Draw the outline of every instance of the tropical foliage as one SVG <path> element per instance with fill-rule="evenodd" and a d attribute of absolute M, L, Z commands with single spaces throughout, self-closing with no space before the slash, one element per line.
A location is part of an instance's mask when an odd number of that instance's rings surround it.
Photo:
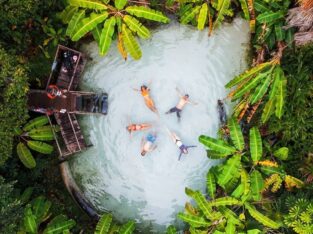
<path fill-rule="evenodd" d="M 29 149 L 31 149 L 39 153 L 44 154 L 51 154 L 53 151 L 53 146 L 44 142 L 45 141 L 49 141 L 54 140 L 53 130 L 54 132 L 59 128 L 55 127 L 53 129 L 48 125 L 49 119 L 45 116 L 41 116 L 31 120 L 26 124 L 25 124 L 23 128 L 18 128 L 18 127 L 14 129 L 15 135 L 19 138 L 19 142 L 16 149 L 19 157 L 24 166 L 28 168 L 33 168 L 36 166 L 36 162 Z"/>
<path fill-rule="evenodd" d="M 29 233 L 33 234 L 40 233 L 53 233 L 57 234 L 70 233 L 70 229 L 72 229 L 77 223 L 73 220 L 68 218 L 64 215 L 58 215 L 52 218 L 51 215 L 50 210 L 52 203 L 43 196 L 39 196 L 26 205 L 24 209 L 24 214 L 22 223 L 20 229 L 20 233 Z"/>
<path fill-rule="evenodd" d="M 135 228 L 135 222 L 133 221 L 129 221 L 121 226 L 113 222 L 113 218 L 111 214 L 103 214 L 98 222 L 94 233 L 97 234 L 112 234 L 116 233 L 123 234 L 130 234 L 134 232 Z"/>
<path fill-rule="evenodd" d="M 235 118 L 229 118 L 228 125 L 230 136 L 229 141 L 221 140 L 206 136 L 200 136 L 199 141 L 208 148 L 207 153 L 208 157 L 212 159 L 226 159 L 223 163 L 210 169 L 207 175 L 207 191 L 209 199 L 199 192 L 186 188 L 186 194 L 196 201 L 197 208 L 188 203 L 186 205 L 185 213 L 179 213 L 178 217 L 189 224 L 191 233 L 199 231 L 212 232 L 218 233 L 223 232 L 229 233 L 252 232 L 252 230 L 257 233 L 264 229 L 262 226 L 272 229 L 277 229 L 283 225 L 280 221 L 275 221 L 257 209 L 255 204 L 262 201 L 265 197 L 262 193 L 270 191 L 274 193 L 279 190 L 284 182 L 286 188 L 290 190 L 295 187 L 300 189 L 304 185 L 302 181 L 292 176 L 286 174 L 283 166 L 279 165 L 280 162 L 288 159 L 288 149 L 284 147 L 277 149 L 270 155 L 266 155 L 263 145 L 261 135 L 258 129 L 254 127 L 249 130 L 249 139 L 246 143 L 240 127 Z M 254 219 L 260 224 L 247 228 L 245 223 L 249 217 Z"/>
<path fill-rule="evenodd" d="M 274 48 L 277 44 L 277 42 L 284 42 L 289 45 L 293 44 L 292 43 L 293 37 L 293 33 L 292 29 L 285 29 L 284 27 L 286 26 L 285 17 L 288 11 L 289 6 L 292 2 L 289 0 L 254 0 L 254 8 L 257 16 L 256 19 L 256 33 L 254 37 L 254 43 L 260 46 L 266 45 L 270 50 Z"/>
<path fill-rule="evenodd" d="M 0 46 L 0 111 L 0 153 L 0 165 L 3 165 L 4 163 L 11 155 L 13 147 L 13 138 L 14 132 L 11 130 L 22 124 L 26 121 L 27 117 L 26 98 L 26 94 L 28 91 L 28 82 L 27 67 L 19 62 L 17 56 L 13 56 L 8 53 Z"/>
<path fill-rule="evenodd" d="M 312 234 L 313 232 L 313 204 L 312 200 L 308 200 L 307 198 L 298 198 L 291 196 L 286 199 L 286 207 L 288 207 L 288 213 L 284 215 L 284 223 L 289 227 L 293 229 L 295 233 L 302 234 Z"/>
<path fill-rule="evenodd" d="M 69 4 L 62 13 L 61 15 L 63 22 L 69 24 L 66 33 L 73 41 L 77 41 L 88 33 L 91 32 L 99 47 L 100 55 L 106 55 L 111 45 L 113 38 L 118 38 L 118 49 L 124 59 L 128 58 L 126 54 L 130 54 L 134 59 L 141 59 L 142 53 L 138 43 L 134 36 L 137 35 L 143 39 L 148 39 L 151 35 L 150 31 L 137 19 L 140 18 L 157 22 L 168 23 L 169 19 L 162 13 L 144 6 L 136 5 L 130 5 L 128 0 L 103 1 L 93 0 L 68 0 Z M 115 5 L 110 5 L 111 1 Z"/>
<path fill-rule="evenodd" d="M 226 84 L 226 88 L 231 88 L 235 86 L 237 87 L 229 93 L 228 97 L 233 101 L 239 101 L 234 109 L 233 115 L 240 121 L 247 113 L 247 122 L 250 122 L 258 107 L 263 103 L 265 103 L 262 113 L 261 122 L 266 123 L 274 112 L 276 116 L 279 120 L 282 117 L 284 108 L 287 80 L 281 67 L 280 63 L 280 59 L 276 57 L 270 61 L 259 64 L 236 77 L 228 83 Z"/>

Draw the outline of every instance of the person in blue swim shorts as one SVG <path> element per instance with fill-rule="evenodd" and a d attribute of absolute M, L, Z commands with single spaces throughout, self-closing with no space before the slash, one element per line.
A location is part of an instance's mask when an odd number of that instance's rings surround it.
<path fill-rule="evenodd" d="M 155 142 L 157 138 L 157 137 L 156 133 L 150 133 L 144 138 L 142 138 L 141 145 L 141 156 L 145 156 L 147 154 L 145 153 L 151 152 L 157 148 L 157 144 L 156 146 Z"/>

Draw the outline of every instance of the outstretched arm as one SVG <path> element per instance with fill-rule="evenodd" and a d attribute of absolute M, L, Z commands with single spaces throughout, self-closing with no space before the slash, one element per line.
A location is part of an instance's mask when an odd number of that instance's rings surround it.
<path fill-rule="evenodd" d="M 193 148 L 198 146 L 195 145 L 190 145 L 192 146 L 187 146 L 187 148 Z"/>
<path fill-rule="evenodd" d="M 183 95 L 177 87 L 176 86 L 176 90 L 180 98 L 184 97 L 183 96 Z"/>
<path fill-rule="evenodd" d="M 188 100 L 187 102 L 190 104 L 195 105 L 199 105 L 197 104 L 199 103 Z"/>
<path fill-rule="evenodd" d="M 133 89 L 134 91 L 141 92 L 141 90 L 134 88 Z"/>
<path fill-rule="evenodd" d="M 154 151 L 157 147 L 157 145 L 155 145 L 148 151 L 150 152 Z"/>
<path fill-rule="evenodd" d="M 141 143 L 141 151 L 142 151 L 144 144 L 144 138 L 142 136 Z"/>

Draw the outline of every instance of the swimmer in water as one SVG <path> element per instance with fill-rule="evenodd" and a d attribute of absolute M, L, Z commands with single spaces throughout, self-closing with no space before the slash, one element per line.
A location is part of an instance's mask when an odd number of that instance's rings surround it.
<path fill-rule="evenodd" d="M 131 136 L 132 132 L 145 130 L 151 128 L 152 126 L 152 124 L 144 123 L 142 124 L 131 124 L 126 127 L 127 130 L 130 134 Z"/>
<path fill-rule="evenodd" d="M 168 114 L 176 112 L 177 117 L 180 122 L 181 114 L 181 113 L 184 107 L 187 103 L 195 105 L 197 105 L 197 103 L 195 102 L 193 102 L 189 100 L 189 96 L 188 94 L 182 95 L 178 89 L 176 87 L 176 91 L 178 92 L 180 98 L 179 102 L 176 106 L 172 108 L 164 114 Z"/>
<path fill-rule="evenodd" d="M 198 147 L 194 145 L 192 145 L 188 146 L 184 144 L 183 143 L 179 137 L 173 132 L 171 132 L 168 130 L 169 133 L 174 142 L 178 148 L 179 148 L 180 152 L 178 160 L 180 160 L 183 153 L 184 154 L 188 154 L 188 149 L 191 148 Z"/>
<path fill-rule="evenodd" d="M 140 88 L 140 90 L 136 89 L 133 90 L 140 92 L 141 92 L 142 97 L 143 96 L 146 106 L 152 111 L 158 115 L 159 115 L 159 114 L 149 93 L 150 91 L 150 90 L 146 85 L 142 85 Z"/>
<path fill-rule="evenodd" d="M 145 137 L 147 138 L 142 138 L 141 145 L 141 156 L 145 156 L 147 154 L 145 153 L 151 152 L 157 148 L 157 144 L 156 146 L 155 143 L 157 137 L 155 133 L 150 133 Z"/>

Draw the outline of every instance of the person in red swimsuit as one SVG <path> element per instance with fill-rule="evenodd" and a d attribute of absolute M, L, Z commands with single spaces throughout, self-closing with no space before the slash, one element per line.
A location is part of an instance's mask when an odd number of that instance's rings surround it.
<path fill-rule="evenodd" d="M 127 131 L 131 134 L 132 134 L 132 132 L 145 130 L 151 128 L 152 126 L 153 125 L 146 123 L 142 123 L 144 124 L 131 124 L 126 127 Z"/>

